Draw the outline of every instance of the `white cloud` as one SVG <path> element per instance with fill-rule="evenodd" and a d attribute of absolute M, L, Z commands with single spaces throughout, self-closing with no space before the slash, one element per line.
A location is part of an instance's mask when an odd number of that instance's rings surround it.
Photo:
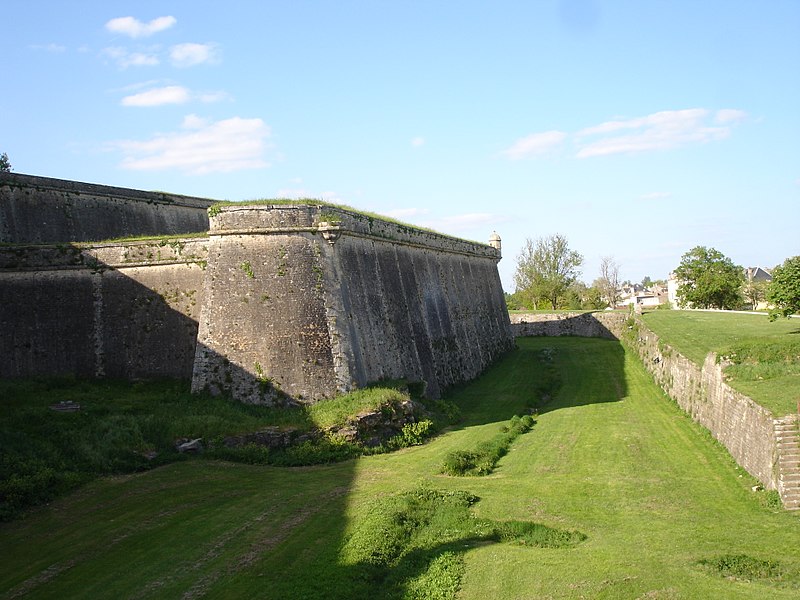
<path fill-rule="evenodd" d="M 195 100 L 205 103 L 209 103 L 218 102 L 229 98 L 228 94 L 222 91 L 216 92 L 207 92 L 195 93 L 182 86 L 173 85 L 150 89 L 142 92 L 124 97 L 121 101 L 122 106 L 145 107 L 159 106 L 169 104 L 182 104 Z"/>
<path fill-rule="evenodd" d="M 570 137 L 577 149 L 575 158 L 585 158 L 618 154 L 629 154 L 677 148 L 692 144 L 705 143 L 730 137 L 733 127 L 748 117 L 746 112 L 736 109 L 722 109 L 715 112 L 701 108 L 657 112 L 642 117 L 628 118 L 617 118 L 580 130 L 573 134 L 556 131 L 535 133 L 521 139 L 501 154 L 512 160 L 546 155 L 555 150 Z"/>
<path fill-rule="evenodd" d="M 123 106 L 146 107 L 159 106 L 167 104 L 182 104 L 190 101 L 190 94 L 189 90 L 181 86 L 165 86 L 167 87 L 156 88 L 128 96 L 124 97 L 121 102 Z"/>
<path fill-rule="evenodd" d="M 263 156 L 267 146 L 266 140 L 271 136 L 270 128 L 259 118 L 247 119 L 236 117 L 211 123 L 192 114 L 184 119 L 182 131 L 156 134 L 147 141 L 123 140 L 112 145 L 126 154 L 120 167 L 132 170 L 151 171 L 172 169 L 195 175 L 216 172 L 230 172 L 247 169 L 258 169 L 270 166 Z"/>
<path fill-rule="evenodd" d="M 512 160 L 517 160 L 525 158 L 539 157 L 549 153 L 559 148 L 567 137 L 566 133 L 558 131 L 550 131 L 546 132 L 532 134 L 518 140 L 509 148 L 501 153 Z"/>
<path fill-rule="evenodd" d="M 50 44 L 38 45 L 34 45 L 28 46 L 34 50 L 39 50 L 52 53 L 63 53 L 67 50 L 66 46 L 54 43 L 48 43 Z"/>
<path fill-rule="evenodd" d="M 103 50 L 103 54 L 115 62 L 120 68 L 125 69 L 132 66 L 153 66 L 158 65 L 160 61 L 157 55 L 139 52 L 129 52 L 127 49 L 119 47 L 108 47 Z"/>
<path fill-rule="evenodd" d="M 710 111 L 703 109 L 686 109 L 688 110 L 664 111 L 642 117 L 609 121 L 580 131 L 576 134 L 579 139 L 579 150 L 576 156 L 580 158 L 626 153 L 635 153 L 676 148 L 694 143 L 703 143 L 728 137 L 730 133 L 730 126 L 714 126 L 709 123 Z M 726 119 L 741 118 L 741 111 L 719 111 Z M 588 141 L 583 139 L 599 135 L 599 139 Z"/>
<path fill-rule="evenodd" d="M 420 147 L 424 145 L 426 141 L 424 137 L 419 136 L 415 137 L 411 140 L 411 145 L 414 147 Z"/>
<path fill-rule="evenodd" d="M 744 111 L 733 109 L 723 109 L 716 112 L 715 121 L 722 124 L 727 123 L 738 123 L 744 120 L 749 115 Z"/>
<path fill-rule="evenodd" d="M 170 59 L 173 65 L 177 67 L 188 67 L 206 63 L 214 64 L 218 61 L 217 50 L 215 44 L 182 43 L 178 45 L 172 46 L 170 50 Z"/>
<path fill-rule="evenodd" d="M 173 16 L 164 16 L 153 19 L 148 23 L 144 23 L 135 18 L 130 16 L 111 19 L 105 25 L 106 29 L 111 32 L 126 35 L 132 38 L 147 37 L 172 27 L 177 21 Z"/>

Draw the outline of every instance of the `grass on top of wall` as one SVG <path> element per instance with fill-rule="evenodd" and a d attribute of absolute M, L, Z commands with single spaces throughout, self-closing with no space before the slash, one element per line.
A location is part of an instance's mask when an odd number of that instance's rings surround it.
<path fill-rule="evenodd" d="M 724 370 L 729 384 L 778 416 L 796 412 L 800 401 L 800 319 L 786 319 L 770 322 L 765 314 L 744 314 L 738 313 L 672 310 L 648 312 L 643 315 L 644 322 L 665 343 L 701 367 L 708 352 L 715 352 L 720 360 L 733 363 Z"/>
<path fill-rule="evenodd" d="M 380 214 L 355 208 L 349 205 L 334 203 L 312 198 L 294 199 L 276 198 L 278 199 L 263 199 L 236 201 L 221 201 L 214 204 L 209 208 L 209 214 L 213 216 L 218 213 L 220 207 L 233 206 L 284 206 L 288 205 L 336 208 L 358 216 L 390 223 L 404 227 L 435 234 L 440 236 L 462 240 L 482 245 L 488 245 L 484 242 L 479 242 L 471 240 L 467 240 L 443 233 L 433 229 L 405 222 L 395 218 Z"/>

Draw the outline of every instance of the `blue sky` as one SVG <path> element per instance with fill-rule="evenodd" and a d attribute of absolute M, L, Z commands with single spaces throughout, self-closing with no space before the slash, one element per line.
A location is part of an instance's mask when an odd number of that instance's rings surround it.
<path fill-rule="evenodd" d="M 0 97 L 0 152 L 7 152 L 15 172 L 230 200 L 282 197 L 315 197 L 381 213 L 457 236 L 483 241 L 496 229 L 503 239 L 504 257 L 499 267 L 505 289 L 512 292 L 515 259 L 526 240 L 561 232 L 585 258 L 582 277 L 588 284 L 598 276 L 600 259 L 610 255 L 620 264 L 622 279 L 666 278 L 685 252 L 697 245 L 712 246 L 744 266 L 772 266 L 800 253 L 800 2 L 793 0 L 711 0 L 415 1 L 237 1 L 225 3 L 26 0 L 3 5 L 2 90 Z"/>

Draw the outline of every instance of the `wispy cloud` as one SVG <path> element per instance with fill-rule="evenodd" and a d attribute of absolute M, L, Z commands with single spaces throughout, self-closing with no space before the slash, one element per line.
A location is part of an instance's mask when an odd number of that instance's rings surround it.
<path fill-rule="evenodd" d="M 210 103 L 222 101 L 231 97 L 225 92 L 205 92 L 195 93 L 182 86 L 172 85 L 170 86 L 157 87 L 134 94 L 126 96 L 120 101 L 123 106 L 136 107 L 151 107 L 172 104 L 183 104 L 195 100 L 205 103 Z"/>
<path fill-rule="evenodd" d="M 108 47 L 103 50 L 102 54 L 115 62 L 120 69 L 125 69 L 129 67 L 155 66 L 161 63 L 156 53 L 138 52 L 133 52 L 121 47 Z"/>
<path fill-rule="evenodd" d="M 568 134 L 558 131 L 547 131 L 549 132 L 536 133 L 529 135 L 518 140 L 510 147 L 501 153 L 511 160 L 517 160 L 528 158 L 540 157 L 550 153 L 561 147 Z"/>
<path fill-rule="evenodd" d="M 743 119 L 742 111 L 719 111 L 715 114 L 708 110 L 699 108 L 673 111 L 663 111 L 642 117 L 609 121 L 577 132 L 579 150 L 576 154 L 577 158 L 584 158 L 625 153 L 636 153 L 677 148 L 691 144 L 723 139 L 730 135 L 730 126 L 725 124 Z"/>
<path fill-rule="evenodd" d="M 121 101 L 122 106 L 145 107 L 159 106 L 167 104 L 182 104 L 188 102 L 191 96 L 187 88 L 180 86 L 168 86 L 152 89 L 124 97 Z"/>
<path fill-rule="evenodd" d="M 536 133 L 520 139 L 501 154 L 512 160 L 542 157 L 561 147 L 568 139 L 572 141 L 576 158 L 586 158 L 619 154 L 630 154 L 671 149 L 728 138 L 734 126 L 745 120 L 748 116 L 746 112 L 736 109 L 723 109 L 715 111 L 701 108 L 663 111 L 640 117 L 615 119 L 582 129 L 572 134 L 556 131 Z"/>
<path fill-rule="evenodd" d="M 426 141 L 424 137 L 419 136 L 415 137 L 411 140 L 411 145 L 414 147 L 420 147 L 424 145 Z"/>
<path fill-rule="evenodd" d="M 170 59 L 173 66 L 180 67 L 188 67 L 203 64 L 214 64 L 219 62 L 217 46 L 215 44 L 183 43 L 174 46 L 170 48 Z"/>
<path fill-rule="evenodd" d="M 745 111 L 733 109 L 722 109 L 716 112 L 715 119 L 717 123 L 738 123 L 746 119 L 748 115 Z"/>
<path fill-rule="evenodd" d="M 57 54 L 66 52 L 67 49 L 66 46 L 54 43 L 38 45 L 40 44 L 30 45 L 29 48 L 39 51 L 43 51 Z"/>
<path fill-rule="evenodd" d="M 111 145 L 126 154 L 120 166 L 126 169 L 145 171 L 166 170 L 177 170 L 191 175 L 265 168 L 271 165 L 263 158 L 268 145 L 267 141 L 271 134 L 270 128 L 259 118 L 248 119 L 236 117 L 211 123 L 194 115 L 190 115 L 185 118 L 180 131 L 157 134 L 147 140 L 122 140 Z"/>
<path fill-rule="evenodd" d="M 164 16 L 156 18 L 147 23 L 142 22 L 135 18 L 130 16 L 111 19 L 105 25 L 106 29 L 111 32 L 126 35 L 134 39 L 142 37 L 147 37 L 171 27 L 177 23 L 176 17 L 170 16 Z"/>

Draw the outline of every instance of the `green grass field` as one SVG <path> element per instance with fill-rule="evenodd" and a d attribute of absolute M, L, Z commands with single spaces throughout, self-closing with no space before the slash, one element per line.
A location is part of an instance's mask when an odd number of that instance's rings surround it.
<path fill-rule="evenodd" d="M 800 401 L 800 319 L 783 319 L 769 323 L 766 314 L 745 314 L 721 312 L 681 311 L 651 311 L 642 315 L 645 322 L 664 342 L 701 367 L 709 351 L 730 358 L 735 364 L 726 368 L 725 373 L 730 385 L 748 396 L 778 416 L 796 412 Z"/>
<path fill-rule="evenodd" d="M 573 338 L 524 338 L 517 349 L 474 383 L 455 391 L 451 397 L 462 409 L 464 421 L 425 445 L 325 466 L 282 468 L 191 459 L 141 473 L 98 480 L 15 521 L 0 525 L 0 598 L 451 598 L 564 598 L 796 598 L 800 592 L 800 515 L 771 507 L 775 495 L 750 490 L 754 482 L 707 433 L 685 416 L 652 382 L 640 363 L 615 341 Z M 561 382 L 555 397 L 541 409 L 532 429 L 517 438 L 489 477 L 450 477 L 440 471 L 449 452 L 471 449 L 494 437 L 511 416 L 540 401 L 540 381 L 555 369 Z"/>

